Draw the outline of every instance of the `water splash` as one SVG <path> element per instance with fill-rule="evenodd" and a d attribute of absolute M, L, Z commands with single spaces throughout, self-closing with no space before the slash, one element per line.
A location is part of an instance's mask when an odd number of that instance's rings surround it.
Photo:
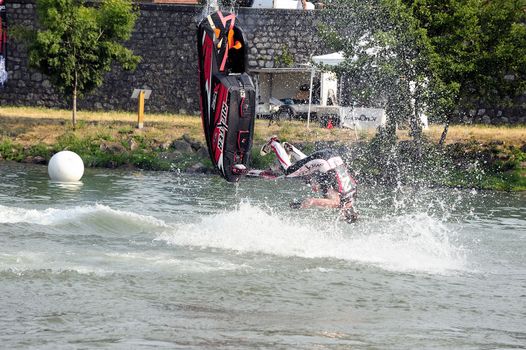
<path fill-rule="evenodd" d="M 220 9 L 219 8 L 218 0 L 206 0 L 206 2 L 203 6 L 203 8 L 200 14 L 196 19 L 196 22 L 199 23 L 206 18 L 213 12 L 214 12 Z"/>
<path fill-rule="evenodd" d="M 420 213 L 374 219 L 365 221 L 358 225 L 348 225 L 344 223 L 332 223 L 314 218 L 296 217 L 261 209 L 248 203 L 241 203 L 238 207 L 230 211 L 205 217 L 193 223 L 176 225 L 174 230 L 164 232 L 155 239 L 175 245 L 231 250 L 241 253 L 260 253 L 291 257 L 338 259 L 375 266 L 395 271 L 414 271 L 432 273 L 443 273 L 456 270 L 464 270 L 466 263 L 465 253 L 462 247 L 454 244 L 452 238 L 455 234 L 447 226 L 428 214 Z"/>
<path fill-rule="evenodd" d="M 131 212 L 113 209 L 104 205 L 96 204 L 89 206 L 78 206 L 71 208 L 64 209 L 48 208 L 43 210 L 14 207 L 9 207 L 0 205 L 0 223 L 6 224 L 23 223 L 46 225 L 58 225 L 83 222 L 112 222 L 115 227 L 121 224 L 136 226 L 153 227 L 167 227 L 166 223 L 151 216 L 142 215 Z"/>

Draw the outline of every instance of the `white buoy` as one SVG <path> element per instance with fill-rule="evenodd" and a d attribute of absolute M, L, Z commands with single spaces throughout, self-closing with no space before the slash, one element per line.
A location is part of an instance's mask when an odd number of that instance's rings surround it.
<path fill-rule="evenodd" d="M 82 178 L 84 171 L 84 165 L 82 160 L 79 155 L 73 152 L 69 151 L 62 151 L 55 154 L 50 160 L 48 166 L 48 173 L 52 181 L 69 182 L 74 182 L 78 181 Z"/>

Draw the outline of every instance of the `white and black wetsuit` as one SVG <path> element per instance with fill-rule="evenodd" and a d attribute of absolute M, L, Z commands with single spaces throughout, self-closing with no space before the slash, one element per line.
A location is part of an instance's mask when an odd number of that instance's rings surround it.
<path fill-rule="evenodd" d="M 356 182 L 349 173 L 341 157 L 331 150 L 326 149 L 316 152 L 292 164 L 284 170 L 287 177 L 307 177 L 311 176 L 319 183 L 322 194 L 326 196 L 331 188 L 340 194 L 340 202 L 342 207 L 346 204 L 353 201 L 356 193 L 357 186 Z"/>
<path fill-rule="evenodd" d="M 309 156 L 307 156 L 291 144 L 285 143 L 285 148 L 277 139 L 272 138 L 266 146 L 274 151 L 286 177 L 292 178 L 297 177 L 301 177 L 305 178 L 312 177 L 319 183 L 322 194 L 326 197 L 331 188 L 340 194 L 340 207 L 344 207 L 347 203 L 352 203 L 356 194 L 357 188 L 357 184 L 347 170 L 346 166 L 340 156 L 330 149 L 327 149 L 315 152 Z M 291 157 L 297 160 L 294 164 L 291 161 Z"/>

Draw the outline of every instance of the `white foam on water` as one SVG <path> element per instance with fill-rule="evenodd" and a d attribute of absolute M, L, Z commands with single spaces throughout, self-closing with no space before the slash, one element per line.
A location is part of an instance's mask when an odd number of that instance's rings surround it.
<path fill-rule="evenodd" d="M 101 275 L 106 275 L 112 273 L 112 270 L 102 267 L 86 263 L 82 263 L 69 259 L 61 254 L 52 254 L 48 252 L 19 251 L 17 252 L 0 254 L 0 272 L 8 271 L 20 275 L 32 272 L 42 272 L 54 274 L 58 274 L 66 272 L 74 272 L 79 274 L 88 275 L 92 274 Z"/>
<path fill-rule="evenodd" d="M 121 272 L 125 273 L 159 271 L 166 271 L 178 273 L 208 273 L 218 271 L 248 270 L 252 268 L 245 264 L 238 264 L 222 259 L 200 257 L 202 258 L 179 258 L 167 253 L 149 251 L 123 252 L 110 252 L 106 253 L 92 252 L 88 254 L 81 252 L 65 254 L 47 251 L 43 252 L 18 251 L 11 253 L 0 253 L 0 272 L 6 271 L 18 274 L 41 271 L 52 274 L 59 274 L 65 272 L 75 272 L 79 274 L 91 274 L 103 276 Z"/>
<path fill-rule="evenodd" d="M 237 264 L 220 259 L 208 258 L 194 258 L 190 259 L 184 258 L 177 258 L 170 254 L 158 252 L 128 252 L 124 253 L 107 253 L 106 256 L 112 260 L 112 263 L 118 262 L 128 265 L 136 265 L 144 267 L 152 266 L 156 268 L 166 268 L 174 271 L 187 273 L 190 272 L 203 273 L 217 271 L 231 271 L 251 268 L 247 265 L 243 264 Z"/>
<path fill-rule="evenodd" d="M 305 217 L 290 217 L 266 211 L 248 203 L 242 203 L 234 210 L 205 217 L 194 223 L 176 225 L 175 230 L 165 231 L 156 238 L 174 245 L 231 250 L 241 253 L 262 253 L 288 257 L 296 256 L 306 258 L 331 258 L 373 265 L 393 271 L 412 271 L 432 273 L 445 273 L 456 270 L 464 270 L 466 265 L 465 252 L 461 246 L 455 246 L 451 240 L 454 234 L 443 222 L 426 214 L 412 214 L 394 218 L 364 219 L 360 225 L 349 225 L 343 222 L 336 224 L 308 217 L 313 212 L 301 212 Z"/>
<path fill-rule="evenodd" d="M 113 209 L 104 205 L 96 204 L 88 206 L 78 206 L 64 209 L 48 208 L 43 210 L 14 207 L 9 207 L 0 205 L 0 223 L 25 223 L 45 225 L 56 225 L 73 222 L 76 222 L 91 218 L 97 218 L 101 219 L 106 218 L 116 220 L 125 221 L 132 224 L 161 227 L 167 227 L 165 222 L 150 216 L 138 214 L 131 212 Z"/>

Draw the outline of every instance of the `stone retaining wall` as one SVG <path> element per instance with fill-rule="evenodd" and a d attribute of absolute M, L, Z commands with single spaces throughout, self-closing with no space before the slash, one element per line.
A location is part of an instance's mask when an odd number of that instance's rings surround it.
<path fill-rule="evenodd" d="M 153 90 L 151 97 L 146 103 L 145 111 L 199 114 L 196 33 L 196 24 L 202 7 L 165 4 L 140 4 L 140 14 L 132 37 L 126 45 L 143 58 L 135 72 L 125 72 L 118 68 L 107 74 L 104 84 L 96 91 L 79 100 L 78 105 L 80 109 L 101 110 L 136 110 L 136 100 L 130 99 L 133 88 L 148 88 Z M 294 59 L 295 64 L 306 63 L 312 54 L 326 53 L 316 36 L 315 12 L 309 11 L 241 8 L 238 15 L 247 37 L 249 48 L 249 65 L 250 69 L 275 67 L 281 64 L 283 52 Z M 69 108 L 70 103 L 57 93 L 45 76 L 27 68 L 27 52 L 22 45 L 11 40 L 9 44 L 7 69 L 9 73 L 9 80 L 6 87 L 0 91 L 0 105 L 39 106 Z M 14 0 L 9 3 L 7 8 L 10 27 L 18 25 L 34 28 L 36 20 L 34 0 Z"/>

